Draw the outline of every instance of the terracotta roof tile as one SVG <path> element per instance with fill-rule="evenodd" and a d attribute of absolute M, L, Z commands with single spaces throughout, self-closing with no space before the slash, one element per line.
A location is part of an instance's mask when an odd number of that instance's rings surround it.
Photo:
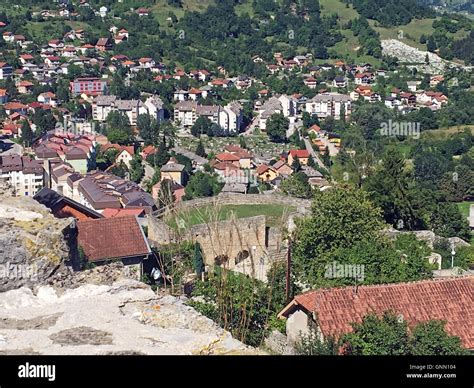
<path fill-rule="evenodd" d="M 135 216 L 127 216 L 112 218 L 107 218 L 78 222 L 78 241 L 89 261 L 99 261 L 108 259 L 140 256 L 144 256 L 150 254 L 150 249 L 142 230 Z"/>
<path fill-rule="evenodd" d="M 371 312 L 379 314 L 389 310 L 402 315 L 410 327 L 429 320 L 443 320 L 447 322 L 445 328 L 448 333 L 459 337 L 466 348 L 470 349 L 474 348 L 474 305 L 473 301 L 474 289 L 474 276 L 436 280 L 428 280 L 416 282 L 366 286 L 359 286 L 356 293 L 353 287 L 320 289 L 296 296 L 292 302 L 280 312 L 280 316 L 288 316 L 292 308 L 298 305 L 310 312 L 315 312 L 323 335 L 339 336 L 352 330 L 351 322 L 360 323 L 365 315 Z"/>

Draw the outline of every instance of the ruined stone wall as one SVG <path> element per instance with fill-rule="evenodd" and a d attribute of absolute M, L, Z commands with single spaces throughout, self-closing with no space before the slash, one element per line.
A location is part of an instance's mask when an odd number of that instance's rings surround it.
<path fill-rule="evenodd" d="M 237 264 L 247 259 L 252 259 L 256 261 L 266 254 L 266 220 L 265 216 L 257 216 L 246 218 L 230 220 L 192 226 L 186 233 L 184 237 L 185 239 L 198 242 L 201 246 L 206 265 L 225 264 L 227 268 L 234 269 Z"/>

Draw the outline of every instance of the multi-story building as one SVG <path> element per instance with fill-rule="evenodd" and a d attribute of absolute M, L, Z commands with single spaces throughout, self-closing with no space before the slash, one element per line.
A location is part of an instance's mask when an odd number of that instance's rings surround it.
<path fill-rule="evenodd" d="M 50 133 L 44 136 L 34 150 L 37 158 L 45 161 L 54 159 L 58 159 L 72 166 L 76 172 L 86 173 L 88 169 L 90 160 L 91 161 L 95 153 L 95 148 L 96 142 L 94 136 L 81 136 L 66 132 L 64 133 Z"/>
<path fill-rule="evenodd" d="M 0 178 L 8 182 L 13 189 L 15 196 L 33 196 L 44 186 L 44 174 L 43 163 L 40 161 L 32 159 L 26 156 L 21 156 L 16 154 L 14 155 L 0 156 Z"/>
<path fill-rule="evenodd" d="M 101 213 L 106 209 L 135 208 L 140 208 L 148 212 L 156 209 L 153 198 L 135 183 L 105 172 L 97 171 L 86 174 L 82 179 L 78 179 L 77 189 L 79 196 L 77 201 L 83 205 Z M 64 192 L 66 193 L 73 191 L 74 187 L 72 187 Z M 74 186 L 74 182 L 69 176 L 68 181 Z"/>
<path fill-rule="evenodd" d="M 194 101 L 181 101 L 175 105 L 174 114 L 174 121 L 185 127 L 192 127 L 198 118 L 202 116 L 207 117 L 212 122 L 229 131 L 238 131 L 241 129 L 243 121 L 243 113 L 241 105 L 236 102 L 232 102 L 224 107 L 217 105 L 200 105 Z"/>
<path fill-rule="evenodd" d="M 71 93 L 75 96 L 83 94 L 94 96 L 101 95 L 105 94 L 107 89 L 107 85 L 106 81 L 96 77 L 89 77 L 85 78 L 78 78 L 70 82 L 70 89 Z"/>
<path fill-rule="evenodd" d="M 164 119 L 163 101 L 157 96 L 149 97 L 144 103 L 140 100 L 122 100 L 117 98 L 116 96 L 111 95 L 109 96 L 99 96 L 94 99 L 92 105 L 92 114 L 94 120 L 102 122 L 106 121 L 109 113 L 117 111 L 125 114 L 128 118 L 131 125 L 136 125 L 138 116 L 142 114 L 148 114 L 154 118 L 159 122 Z"/>
<path fill-rule="evenodd" d="M 343 94 L 333 93 L 324 93 L 314 96 L 311 100 L 306 101 L 305 105 L 306 111 L 312 115 L 315 115 L 319 118 L 333 117 L 339 120 L 344 112 L 346 117 L 351 114 L 351 100 L 349 96 Z"/>
<path fill-rule="evenodd" d="M 13 74 L 13 67 L 4 62 L 0 62 L 0 80 L 3 80 L 9 77 Z"/>

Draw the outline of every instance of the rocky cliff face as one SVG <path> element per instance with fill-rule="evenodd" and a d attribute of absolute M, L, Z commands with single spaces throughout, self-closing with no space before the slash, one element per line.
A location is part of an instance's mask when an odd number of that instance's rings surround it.
<path fill-rule="evenodd" d="M 8 187 L 3 183 L 0 187 L 0 292 L 24 286 L 32 287 L 38 284 L 43 284 L 49 281 L 64 264 L 69 251 L 63 231 L 72 221 L 67 219 L 57 219 L 52 216 L 47 208 L 28 197 L 11 197 Z"/>

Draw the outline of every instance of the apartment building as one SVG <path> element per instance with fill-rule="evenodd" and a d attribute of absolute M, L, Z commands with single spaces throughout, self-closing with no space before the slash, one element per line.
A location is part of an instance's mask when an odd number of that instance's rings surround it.
<path fill-rule="evenodd" d="M 42 162 L 37 160 L 32 159 L 26 156 L 14 155 L 9 155 L 7 156 L 0 156 L 0 179 L 7 181 L 9 185 L 13 188 L 15 196 L 33 196 L 44 186 L 44 171 Z"/>
<path fill-rule="evenodd" d="M 85 78 L 78 78 L 70 82 L 70 90 L 73 95 L 76 96 L 83 94 L 93 96 L 101 95 L 105 94 L 107 89 L 107 85 L 106 81 L 96 77 L 89 77 Z"/>
<path fill-rule="evenodd" d="M 106 209 L 135 208 L 142 208 L 147 212 L 155 210 L 155 204 L 151 195 L 142 190 L 136 183 L 126 180 L 106 172 L 98 171 L 86 174 L 83 178 L 78 180 L 77 189 L 79 196 L 77 201 L 83 205 L 101 213 Z"/>
<path fill-rule="evenodd" d="M 194 101 L 182 101 L 175 104 L 174 117 L 175 122 L 180 124 L 185 127 L 190 127 L 194 125 L 198 117 L 204 116 L 214 123 L 229 131 L 239 131 L 243 124 L 243 115 L 242 106 L 237 102 L 232 102 L 223 107 L 218 105 L 200 105 Z"/>
<path fill-rule="evenodd" d="M 351 100 L 349 96 L 343 94 L 333 93 L 324 93 L 314 96 L 311 100 L 306 101 L 305 106 L 306 111 L 311 114 L 323 119 L 330 116 L 334 117 L 336 119 L 340 119 L 344 111 L 346 118 L 351 112 Z"/>
<path fill-rule="evenodd" d="M 144 103 L 140 100 L 122 100 L 113 95 L 107 96 L 97 96 L 92 103 L 92 109 L 93 119 L 104 123 L 111 112 L 121 112 L 127 116 L 131 125 L 136 126 L 138 116 L 142 114 L 147 114 L 153 117 L 159 122 L 164 120 L 164 112 L 162 100 L 157 96 L 150 96 Z"/>

